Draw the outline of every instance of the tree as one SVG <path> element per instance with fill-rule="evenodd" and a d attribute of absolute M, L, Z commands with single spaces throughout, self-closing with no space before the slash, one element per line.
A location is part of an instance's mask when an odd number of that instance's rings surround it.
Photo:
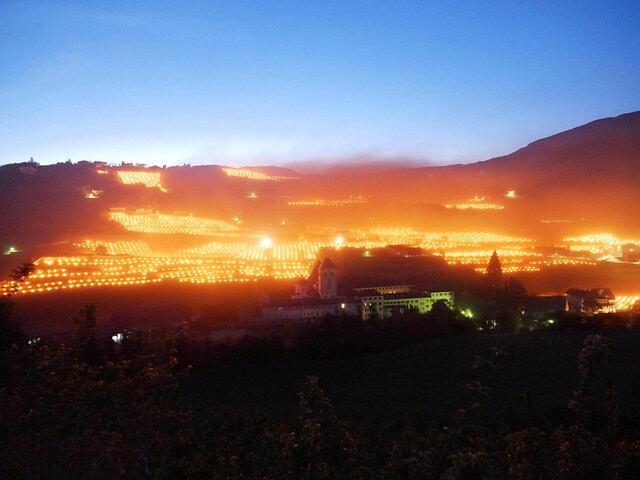
<path fill-rule="evenodd" d="M 78 359 L 93 364 L 97 364 L 100 359 L 100 354 L 96 340 L 96 307 L 92 304 L 87 304 L 80 310 L 79 315 L 73 319 L 74 348 Z"/>
<path fill-rule="evenodd" d="M 17 322 L 11 320 L 11 313 L 13 309 L 13 304 L 9 298 L 17 293 L 21 284 L 26 281 L 30 274 L 34 271 L 35 267 L 32 263 L 25 263 L 14 269 L 8 282 L 9 287 L 5 296 L 0 297 L 0 351 L 3 351 L 12 345 L 18 345 L 25 342 L 26 336 Z"/>
<path fill-rule="evenodd" d="M 523 284 L 519 280 L 515 278 L 510 276 L 508 280 L 505 285 L 505 294 L 509 297 L 522 297 L 526 295 L 527 291 Z"/>
<path fill-rule="evenodd" d="M 349 461 L 353 453 L 354 441 L 344 425 L 338 419 L 334 412 L 334 407 L 331 401 L 319 386 L 317 377 L 308 377 L 303 390 L 299 395 L 299 405 L 298 430 L 292 434 L 284 451 L 292 464 L 294 474 L 296 478 L 320 479 L 325 478 L 345 478 L 348 471 Z"/>
<path fill-rule="evenodd" d="M 176 478 L 170 475 L 161 475 L 173 461 L 172 448 L 185 440 L 176 433 L 184 431 L 182 425 L 187 412 L 171 405 L 167 399 L 181 377 L 176 373 L 176 360 L 170 344 L 153 334 L 148 334 L 141 340 L 138 353 L 129 358 L 120 357 L 93 366 L 79 359 L 76 351 L 63 345 L 35 344 L 30 348 L 5 352 L 1 358 L 6 359 L 7 373 L 2 379 L 0 396 L 0 459 L 0 478 Z M 84 317 L 91 317 L 92 308 L 84 307 Z"/>
<path fill-rule="evenodd" d="M 500 262 L 496 251 L 494 250 L 486 270 L 487 276 L 487 280 L 488 284 L 491 288 L 495 288 L 501 285 L 502 281 L 502 270 Z"/>

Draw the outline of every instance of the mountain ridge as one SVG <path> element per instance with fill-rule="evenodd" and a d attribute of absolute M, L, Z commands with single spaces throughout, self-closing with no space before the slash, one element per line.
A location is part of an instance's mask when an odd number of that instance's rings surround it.
<path fill-rule="evenodd" d="M 109 220 L 111 209 L 166 213 L 187 212 L 196 216 L 232 221 L 239 217 L 245 227 L 255 232 L 278 231 L 290 234 L 313 231 L 346 230 L 352 228 L 369 228 L 373 225 L 408 226 L 446 231 L 460 229 L 490 229 L 521 235 L 538 235 L 542 219 L 572 220 L 569 224 L 611 231 L 629 231 L 629 235 L 640 235 L 640 226 L 633 207 L 640 204 L 640 111 L 594 121 L 536 141 L 508 155 L 472 164 L 413 168 L 368 169 L 366 164 L 320 174 L 305 174 L 281 167 L 244 167 L 264 175 L 229 174 L 221 165 L 201 166 L 150 167 L 128 164 L 109 166 L 100 162 L 61 163 L 43 166 L 33 162 L 0 166 L 0 238 L 9 245 L 49 243 L 79 235 L 130 235 L 121 226 Z M 125 184 L 118 175 L 123 169 L 160 174 L 160 185 Z M 503 208 L 494 211 L 460 210 L 451 207 L 478 198 Z"/>
<path fill-rule="evenodd" d="M 600 161 L 605 160 L 605 155 L 613 153 L 612 149 L 624 149 L 623 155 L 609 158 L 609 162 L 633 161 L 637 157 L 640 161 L 640 110 L 615 116 L 595 120 L 574 128 L 534 141 L 512 153 L 467 165 L 472 168 L 492 168 L 498 165 L 511 167 L 525 165 L 530 166 L 537 161 L 547 167 L 550 160 L 563 156 L 574 157 L 579 154 L 595 157 Z"/>

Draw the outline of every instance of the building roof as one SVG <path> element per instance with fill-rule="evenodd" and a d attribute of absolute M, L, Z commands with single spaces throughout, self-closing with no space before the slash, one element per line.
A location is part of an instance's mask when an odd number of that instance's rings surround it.
<path fill-rule="evenodd" d="M 404 292 L 400 293 L 384 294 L 384 300 L 410 299 L 419 298 L 431 298 L 430 294 L 415 292 Z"/>
<path fill-rule="evenodd" d="M 357 296 L 361 297 L 378 296 L 382 296 L 382 294 L 378 291 L 374 289 L 366 289 L 362 290 L 358 289 L 356 291 Z"/>
<path fill-rule="evenodd" d="M 609 288 L 594 288 L 589 291 L 589 296 L 593 299 L 615 300 L 615 297 Z"/>
<path fill-rule="evenodd" d="M 611 290 L 607 288 L 593 288 L 589 290 L 583 290 L 575 288 L 571 288 L 565 292 L 566 295 L 575 296 L 585 298 L 589 298 L 595 300 L 615 300 L 615 297 Z"/>
<path fill-rule="evenodd" d="M 301 306 L 337 305 L 344 303 L 361 303 L 357 300 L 349 297 L 321 298 L 315 298 L 285 299 L 280 299 L 264 306 L 266 308 L 292 307 Z"/>
<path fill-rule="evenodd" d="M 353 291 L 360 292 L 368 291 L 372 290 L 375 291 L 379 291 L 387 289 L 394 288 L 405 290 L 414 288 L 417 286 L 414 284 L 380 285 L 374 283 L 363 287 L 356 287 L 352 288 Z"/>
<path fill-rule="evenodd" d="M 312 285 L 314 284 L 317 279 L 318 275 L 318 272 L 320 268 L 321 263 L 320 261 L 316 261 L 312 270 L 307 279 L 308 282 Z"/>
<path fill-rule="evenodd" d="M 336 268 L 334 264 L 331 260 L 330 258 L 326 257 L 322 263 L 320 267 L 320 270 L 333 269 L 335 270 Z"/>
<path fill-rule="evenodd" d="M 572 289 L 568 289 L 565 293 L 567 295 L 581 297 L 586 297 L 589 293 L 585 290 L 583 290 L 575 288 L 570 288 Z"/>

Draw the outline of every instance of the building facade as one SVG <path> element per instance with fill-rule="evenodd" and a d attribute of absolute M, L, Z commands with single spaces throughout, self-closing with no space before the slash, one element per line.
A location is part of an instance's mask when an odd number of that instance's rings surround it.
<path fill-rule="evenodd" d="M 361 316 L 360 308 L 361 304 L 359 301 L 342 298 L 325 299 L 317 298 L 308 298 L 306 299 L 290 299 L 272 304 L 263 306 L 262 313 L 262 319 L 268 321 L 312 321 L 320 319 L 328 315 L 335 316 Z"/>
<path fill-rule="evenodd" d="M 395 313 L 402 313 L 410 309 L 414 309 L 421 313 L 429 312 L 437 301 L 443 301 L 448 307 L 453 308 L 454 304 L 454 293 L 450 291 L 424 293 L 414 292 L 390 293 L 382 293 L 376 290 L 362 291 L 361 302 L 362 320 L 368 320 L 374 318 L 387 318 L 391 316 Z"/>
<path fill-rule="evenodd" d="M 616 306 L 615 297 L 609 288 L 595 288 L 588 290 L 584 290 L 573 288 L 565 292 L 567 303 L 567 310 L 584 314 L 611 313 L 616 311 Z"/>

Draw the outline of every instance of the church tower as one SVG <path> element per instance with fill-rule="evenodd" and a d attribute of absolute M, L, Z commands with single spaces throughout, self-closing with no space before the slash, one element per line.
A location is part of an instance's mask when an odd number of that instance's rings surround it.
<path fill-rule="evenodd" d="M 318 270 L 318 291 L 321 298 L 337 298 L 337 285 L 336 268 L 332 261 L 328 258 L 325 258 Z"/>

